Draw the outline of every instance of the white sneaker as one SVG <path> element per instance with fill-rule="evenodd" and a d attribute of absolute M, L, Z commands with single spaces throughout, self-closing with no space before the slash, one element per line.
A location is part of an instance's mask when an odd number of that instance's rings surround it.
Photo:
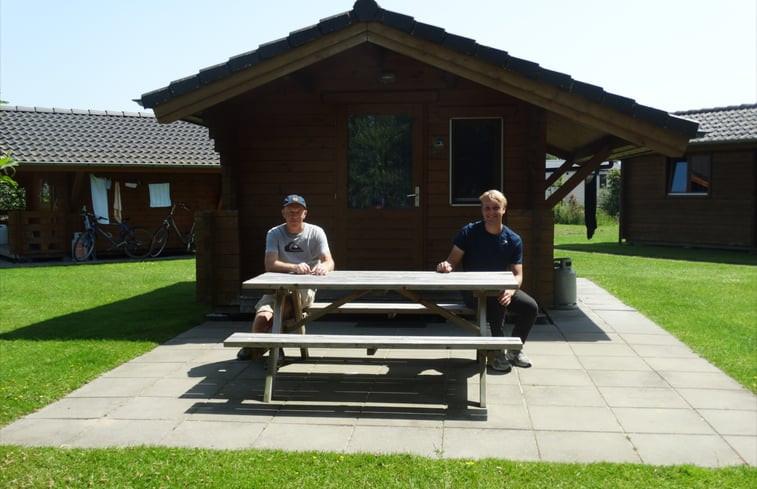
<path fill-rule="evenodd" d="M 510 364 L 514 365 L 518 367 L 525 368 L 531 367 L 532 365 L 529 359 L 526 355 L 522 350 L 508 350 L 505 355 Z"/>

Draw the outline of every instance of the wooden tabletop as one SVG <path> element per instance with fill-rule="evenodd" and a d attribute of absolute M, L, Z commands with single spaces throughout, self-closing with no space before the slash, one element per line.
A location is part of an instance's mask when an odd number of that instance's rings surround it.
<path fill-rule="evenodd" d="M 274 290 L 282 288 L 293 289 L 303 288 L 341 290 L 460 290 L 483 291 L 498 291 L 518 288 L 512 272 L 463 272 L 439 273 L 432 271 L 379 271 L 337 270 L 325 275 L 307 275 L 267 272 L 243 282 L 243 289 Z"/>

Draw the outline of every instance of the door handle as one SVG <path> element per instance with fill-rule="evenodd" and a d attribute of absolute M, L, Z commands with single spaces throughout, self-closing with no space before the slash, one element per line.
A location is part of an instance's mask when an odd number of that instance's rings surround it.
<path fill-rule="evenodd" d="M 420 190 L 419 186 L 415 186 L 415 193 L 406 195 L 407 198 L 414 198 L 414 207 L 417 207 L 416 208 L 420 206 Z"/>

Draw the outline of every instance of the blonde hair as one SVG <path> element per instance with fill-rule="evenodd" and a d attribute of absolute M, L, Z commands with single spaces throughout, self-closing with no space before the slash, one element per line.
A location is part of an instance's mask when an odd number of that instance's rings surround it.
<path fill-rule="evenodd" d="M 495 201 L 499 203 L 502 208 L 507 208 L 507 200 L 504 194 L 498 190 L 494 189 L 484 191 L 479 198 L 480 201 L 483 201 L 484 198 L 488 198 Z"/>

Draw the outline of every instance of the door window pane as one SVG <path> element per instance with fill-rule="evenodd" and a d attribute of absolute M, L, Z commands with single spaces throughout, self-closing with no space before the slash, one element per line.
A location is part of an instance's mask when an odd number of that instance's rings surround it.
<path fill-rule="evenodd" d="M 502 118 L 463 118 L 450 120 L 450 204 L 480 204 L 478 197 L 485 191 L 491 189 L 502 189 Z"/>
<path fill-rule="evenodd" d="M 356 115 L 350 117 L 348 123 L 348 204 L 349 208 L 409 208 L 413 202 L 412 191 L 412 117 L 401 115 Z"/>

